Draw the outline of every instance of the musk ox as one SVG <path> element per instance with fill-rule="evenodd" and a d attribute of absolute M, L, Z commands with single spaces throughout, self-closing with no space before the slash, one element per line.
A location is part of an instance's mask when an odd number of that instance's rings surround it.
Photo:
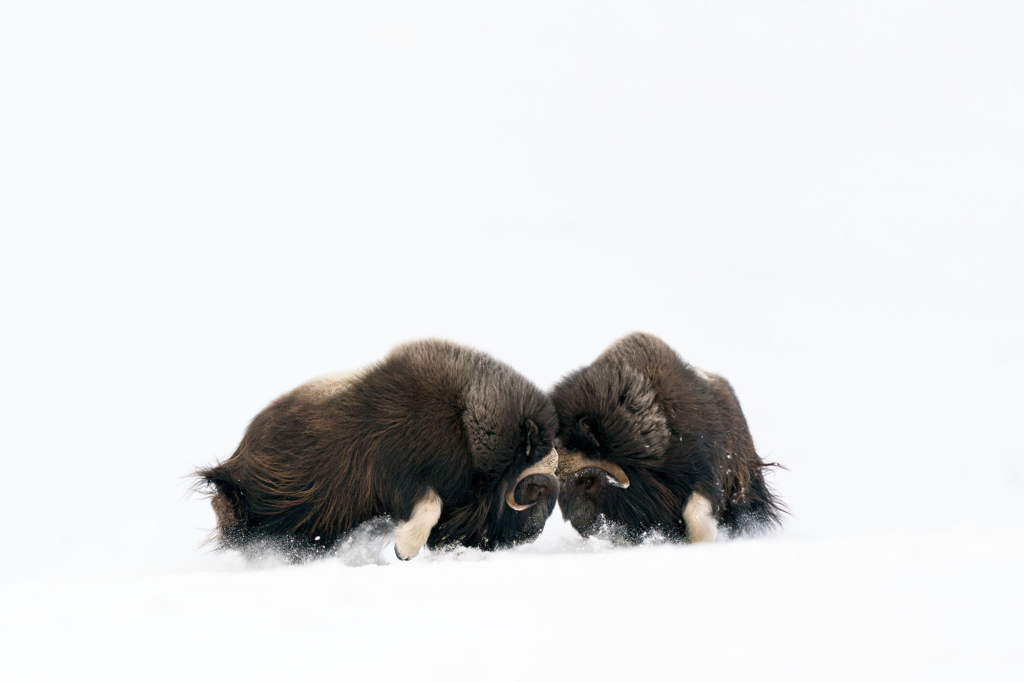
<path fill-rule="evenodd" d="M 617 341 L 591 364 L 564 377 L 550 393 L 558 414 L 559 428 L 556 443 L 560 455 L 557 473 L 562 483 L 558 502 L 564 516 L 584 537 L 597 532 L 606 520 L 633 543 L 652 531 L 672 539 L 698 542 L 715 540 L 719 524 L 731 534 L 779 525 L 784 508 L 764 480 L 763 469 L 777 465 L 760 460 L 736 396 L 727 380 L 691 367 L 657 336 L 636 333 Z"/>
<path fill-rule="evenodd" d="M 448 342 L 427 339 L 396 347 L 381 362 L 354 373 L 312 380 L 277 399 L 253 419 L 234 455 L 219 465 L 197 471 L 199 482 L 211 492 L 220 546 L 245 550 L 268 545 L 323 552 L 354 527 L 373 518 L 389 516 L 396 521 L 395 550 L 400 559 L 414 558 L 424 544 L 432 548 L 457 544 L 489 550 L 533 540 L 541 531 L 557 500 L 556 412 L 545 394 L 517 372 L 483 353 Z"/>

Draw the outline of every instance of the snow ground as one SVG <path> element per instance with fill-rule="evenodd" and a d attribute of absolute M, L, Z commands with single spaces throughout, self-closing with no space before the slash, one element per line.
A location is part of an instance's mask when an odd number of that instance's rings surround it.
<path fill-rule="evenodd" d="M 413 565 L 347 567 L 332 560 L 299 567 L 251 569 L 227 559 L 178 571 L 89 579 L 67 576 L 5 588 L 5 640 L 20 644 L 13 652 L 20 676 L 61 677 L 71 667 L 121 679 L 152 675 L 164 680 L 249 675 L 266 678 L 409 674 L 430 679 L 522 679 L 524 668 L 541 676 L 594 674 L 603 678 L 646 679 L 699 676 L 741 677 L 761 671 L 770 679 L 1011 679 L 1019 669 L 1021 592 L 1006 592 L 1024 568 L 1024 535 L 962 525 L 949 532 L 875 535 L 865 538 L 778 538 L 689 547 L 663 546 L 616 550 L 567 537 L 571 529 L 550 528 L 538 545 L 489 556 L 476 551 L 422 558 Z"/>
<path fill-rule="evenodd" d="M 0 559 L 0 674 L 4 679 L 406 676 L 436 678 L 759 676 L 768 679 L 1021 679 L 1024 454 L 1020 438 L 1024 293 L 1019 232 L 1024 225 L 1024 10 L 1012 2 L 784 2 L 430 4 L 178 2 L 174 4 L 15 2 L 0 5 L 0 316 L 4 539 Z M 187 494 L 189 470 L 231 454 L 247 421 L 272 398 L 311 376 L 370 363 L 403 339 L 442 335 L 490 351 L 545 387 L 636 328 L 661 335 L 693 363 L 726 376 L 737 389 L 760 452 L 790 468 L 772 479 L 794 514 L 779 536 L 695 546 L 621 548 L 579 538 L 556 515 L 538 542 L 510 552 L 435 554 L 397 565 L 383 540 L 364 537 L 342 557 L 304 566 L 250 565 L 199 546 L 213 523 L 208 503 Z"/>

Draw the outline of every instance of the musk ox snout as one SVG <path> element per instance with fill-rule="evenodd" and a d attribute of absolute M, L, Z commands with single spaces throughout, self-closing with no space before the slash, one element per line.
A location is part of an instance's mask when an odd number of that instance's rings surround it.
<path fill-rule="evenodd" d="M 622 469 L 603 461 L 602 466 L 588 465 L 567 473 L 562 471 L 563 478 L 559 500 L 565 518 L 570 521 L 575 529 L 586 537 L 598 531 L 599 517 L 609 496 L 622 496 L 629 484 Z M 618 477 L 609 473 L 609 469 L 615 470 Z"/>

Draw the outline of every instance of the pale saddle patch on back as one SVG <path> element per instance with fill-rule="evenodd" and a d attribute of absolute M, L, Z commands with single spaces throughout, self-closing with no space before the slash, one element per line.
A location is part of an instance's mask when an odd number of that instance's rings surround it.
<path fill-rule="evenodd" d="M 428 489 L 417 502 L 409 519 L 399 524 L 395 532 L 395 548 L 397 556 L 404 561 L 416 556 L 429 537 L 431 530 L 437 523 L 441 515 L 442 505 L 442 500 L 433 489 Z"/>
<path fill-rule="evenodd" d="M 699 493 L 693 492 L 687 502 L 683 511 L 683 518 L 685 523 L 687 539 L 691 542 L 713 542 L 717 536 L 717 522 L 713 515 L 713 511 L 711 503 L 708 499 Z"/>
<path fill-rule="evenodd" d="M 718 383 L 722 380 L 720 376 L 696 367 L 691 366 L 697 376 L 706 382 L 713 385 Z"/>
<path fill-rule="evenodd" d="M 356 369 L 330 373 L 314 378 L 295 389 L 295 393 L 301 394 L 304 398 L 315 399 L 324 399 L 332 397 L 345 389 L 357 376 L 361 370 Z"/>

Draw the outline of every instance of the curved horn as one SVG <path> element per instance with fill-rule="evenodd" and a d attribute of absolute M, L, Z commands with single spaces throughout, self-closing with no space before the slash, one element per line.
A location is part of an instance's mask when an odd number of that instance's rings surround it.
<path fill-rule="evenodd" d="M 608 474 L 610 478 L 609 482 L 616 487 L 628 488 L 630 484 L 629 478 L 619 466 L 606 460 L 596 460 L 585 457 L 579 453 L 567 453 L 560 458 L 557 474 L 560 479 L 564 480 L 576 472 L 584 468 L 591 467 L 599 468 Z"/>
<path fill-rule="evenodd" d="M 507 494 L 505 499 L 508 506 L 517 511 L 522 511 L 533 506 L 536 502 L 525 505 L 521 505 L 515 501 L 515 491 L 522 480 L 531 475 L 538 474 L 555 475 L 558 467 L 559 457 L 556 450 L 553 447 L 549 455 L 525 470 L 518 478 L 515 483 Z"/>
<path fill-rule="evenodd" d="M 513 510 L 518 511 L 522 511 L 527 509 L 533 506 L 536 502 L 530 504 L 522 505 L 516 502 L 514 496 L 515 488 L 511 489 L 506 496 L 506 502 Z"/>

